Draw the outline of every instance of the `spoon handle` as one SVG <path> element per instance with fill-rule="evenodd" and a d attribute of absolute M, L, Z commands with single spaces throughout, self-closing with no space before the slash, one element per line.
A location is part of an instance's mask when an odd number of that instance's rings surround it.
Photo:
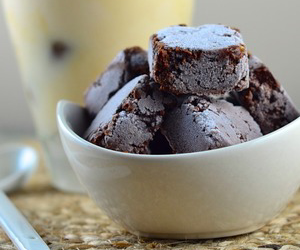
<path fill-rule="evenodd" d="M 0 191 L 0 225 L 7 234 L 14 244 L 19 250 L 49 250 L 48 246 L 45 243 L 42 239 L 33 228 L 26 219 L 17 209 L 4 193 L 3 191 Z"/>

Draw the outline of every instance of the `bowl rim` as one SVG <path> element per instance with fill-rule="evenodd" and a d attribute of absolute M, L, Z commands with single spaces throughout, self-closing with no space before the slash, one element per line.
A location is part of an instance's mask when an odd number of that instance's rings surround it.
<path fill-rule="evenodd" d="M 241 143 L 221 148 L 203 151 L 186 153 L 170 154 L 164 154 L 160 155 L 156 154 L 153 155 L 128 153 L 105 148 L 94 144 L 88 141 L 81 137 L 72 130 L 67 121 L 63 111 L 65 107 L 70 105 L 75 106 L 78 108 L 85 109 L 82 105 L 66 100 L 60 100 L 57 104 L 56 114 L 57 118 L 58 127 L 78 144 L 90 149 L 102 152 L 106 154 L 122 157 L 127 157 L 133 159 L 137 158 L 144 159 L 156 159 L 156 160 L 185 158 L 188 157 L 213 156 L 217 153 L 222 153 L 226 154 L 238 149 L 241 150 L 245 148 L 255 146 L 262 143 L 262 141 L 271 140 L 274 138 L 282 136 L 282 134 L 288 131 L 293 129 L 299 123 L 300 128 L 300 117 L 299 117 L 286 125 L 266 135 L 264 135 L 255 139 Z"/>

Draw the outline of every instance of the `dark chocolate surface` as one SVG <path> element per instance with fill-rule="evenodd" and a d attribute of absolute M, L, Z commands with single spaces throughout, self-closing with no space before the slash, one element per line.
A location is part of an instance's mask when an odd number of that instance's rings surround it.
<path fill-rule="evenodd" d="M 160 128 L 165 112 L 167 106 L 174 105 L 174 101 L 170 95 L 159 90 L 159 86 L 146 75 L 142 75 L 132 80 L 116 93 L 108 102 L 98 114 L 88 130 L 85 137 L 91 142 L 97 145 L 114 150 L 133 153 L 146 154 L 150 154 L 149 144 L 153 139 L 156 131 Z"/>
<path fill-rule="evenodd" d="M 222 94 L 234 89 L 239 91 L 248 87 L 249 81 L 249 70 L 248 65 L 247 50 L 239 32 L 223 25 L 205 25 L 197 27 L 173 26 L 159 31 L 150 38 L 148 56 L 151 77 L 160 84 L 162 89 L 169 91 L 176 94 Z"/>
<path fill-rule="evenodd" d="M 113 60 L 107 68 L 90 87 L 86 90 L 84 101 L 85 101 L 85 105 L 91 116 L 95 116 L 101 109 L 110 98 L 121 88 L 128 82 L 137 76 L 145 74 L 149 74 L 149 70 L 147 58 L 147 52 L 141 48 L 136 46 L 137 47 L 131 47 L 119 52 L 117 56 Z"/>
<path fill-rule="evenodd" d="M 238 99 L 242 106 L 246 108 L 260 126 L 263 134 L 267 134 L 280 128 L 299 117 L 299 113 L 284 89 L 274 77 L 270 70 L 255 56 L 249 56 L 250 76 L 250 87 L 240 92 L 234 92 L 235 97 Z"/>
<path fill-rule="evenodd" d="M 185 153 L 209 150 L 224 147 L 248 141 L 256 138 L 262 136 L 258 125 L 244 108 L 239 106 L 234 106 L 230 103 L 224 100 L 219 100 L 206 97 L 190 96 L 185 101 L 166 116 L 161 131 L 166 137 L 174 153 Z"/>

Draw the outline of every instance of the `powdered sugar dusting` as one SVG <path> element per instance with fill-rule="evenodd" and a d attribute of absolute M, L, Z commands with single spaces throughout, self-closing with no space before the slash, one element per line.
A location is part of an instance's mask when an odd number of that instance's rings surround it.
<path fill-rule="evenodd" d="M 84 137 L 88 137 L 92 132 L 97 130 L 97 129 L 110 121 L 118 108 L 119 108 L 122 103 L 122 102 L 130 93 L 139 82 L 146 77 L 146 75 L 142 75 L 142 76 L 137 77 L 132 80 L 128 83 L 113 96 L 106 104 L 93 121 L 87 131 Z"/>
<path fill-rule="evenodd" d="M 247 111 L 243 107 L 235 106 L 228 102 L 223 100 L 217 100 L 195 96 L 189 96 L 183 103 L 182 105 L 176 108 L 166 116 L 162 129 L 162 132 L 168 140 L 172 149 L 177 153 L 184 153 L 201 151 L 224 147 L 240 143 L 254 139 L 261 136 L 260 128 Z"/>
<path fill-rule="evenodd" d="M 208 24 L 197 27 L 176 26 L 172 26 L 161 30 L 157 32 L 157 36 L 159 40 L 165 44 L 170 47 L 179 47 L 187 49 L 196 50 L 212 50 L 225 48 L 231 46 L 243 44 L 242 36 L 237 31 L 223 25 Z"/>

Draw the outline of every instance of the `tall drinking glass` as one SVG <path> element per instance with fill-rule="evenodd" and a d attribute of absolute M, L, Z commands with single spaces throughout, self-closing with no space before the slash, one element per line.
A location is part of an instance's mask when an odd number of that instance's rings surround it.
<path fill-rule="evenodd" d="M 192 12 L 193 0 L 2 0 L 3 7 L 20 68 L 24 89 L 33 117 L 37 133 L 44 147 L 47 166 L 51 173 L 53 185 L 61 190 L 70 191 L 80 191 L 81 188 L 65 157 L 59 138 L 56 126 L 55 113 L 56 103 L 61 99 L 67 99 L 78 103 L 82 103 L 84 91 L 87 87 L 105 67 L 118 51 L 130 46 L 137 45 L 147 48 L 148 38 L 155 31 L 166 26 L 190 22 Z"/>

